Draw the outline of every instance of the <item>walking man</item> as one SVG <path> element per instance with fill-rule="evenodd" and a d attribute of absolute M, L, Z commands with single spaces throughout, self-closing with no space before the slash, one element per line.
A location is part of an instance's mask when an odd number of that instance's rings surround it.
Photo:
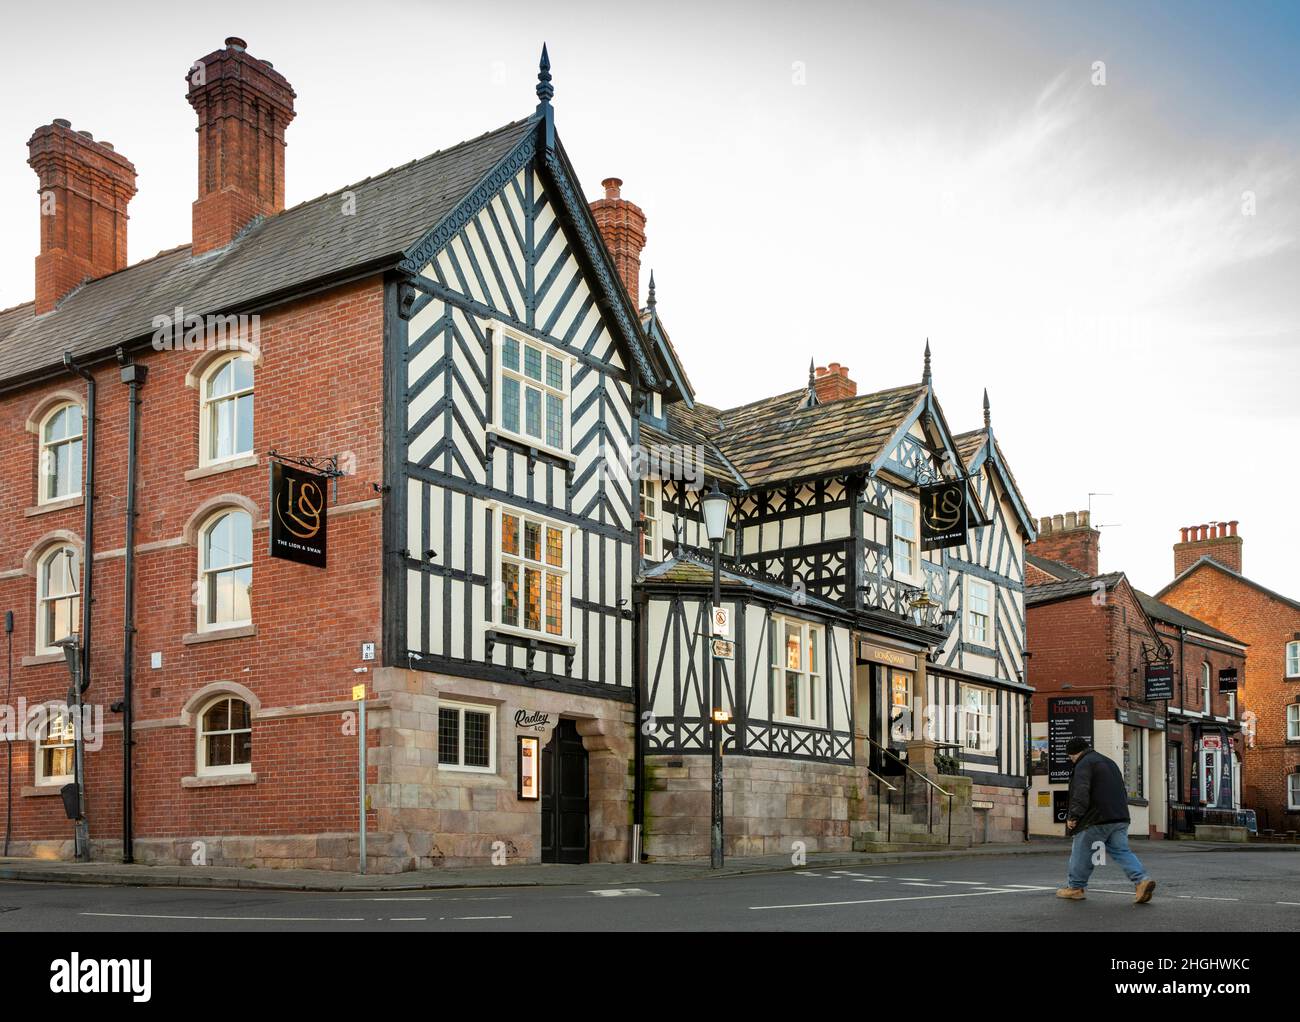
<path fill-rule="evenodd" d="M 1085 740 L 1076 737 L 1067 744 L 1066 751 L 1074 766 L 1070 784 L 1067 832 L 1074 836 L 1068 867 L 1067 885 L 1056 892 L 1058 898 L 1082 901 L 1094 866 L 1094 851 L 1102 848 L 1136 886 L 1134 904 L 1150 902 L 1156 885 L 1129 846 L 1127 832 L 1130 821 L 1126 785 L 1118 766 L 1110 759 L 1093 750 Z"/>

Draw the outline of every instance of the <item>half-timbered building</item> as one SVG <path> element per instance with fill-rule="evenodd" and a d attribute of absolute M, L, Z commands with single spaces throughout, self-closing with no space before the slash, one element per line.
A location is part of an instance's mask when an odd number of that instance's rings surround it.
<path fill-rule="evenodd" d="M 706 853 L 711 712 L 725 710 L 726 846 L 732 852 L 885 846 L 902 839 L 967 841 L 1008 836 L 1023 802 L 1026 688 L 1023 682 L 1023 549 L 1034 528 L 986 415 L 984 430 L 954 436 L 936 397 L 927 356 L 922 381 L 863 396 L 838 364 L 789 392 L 726 410 L 700 403 L 650 287 L 642 303 L 639 272 L 647 218 L 611 177 L 590 204 L 556 130 L 549 62 L 543 50 L 535 110 L 519 121 L 292 208 L 284 208 L 285 138 L 296 96 L 285 77 L 234 37 L 192 66 L 186 97 L 199 116 L 199 185 L 190 243 L 127 266 L 126 207 L 135 191 L 135 169 L 121 153 L 61 120 L 38 129 L 28 146 L 53 218 L 43 225 L 34 301 L 0 313 L 1 602 L 15 611 L 16 695 L 32 705 L 59 701 L 68 686 L 62 643 L 71 642 L 87 695 L 108 717 L 80 763 L 66 708 L 14 733 L 13 847 L 23 854 L 73 854 L 60 791 L 80 785 L 86 854 L 215 863 L 396 870 L 485 862 L 627 860 L 640 837 L 651 858 Z M 287 467 L 317 476 L 330 526 L 315 559 L 287 558 L 274 537 L 285 511 L 268 481 Z M 732 497 L 719 585 L 735 631 L 718 707 L 713 706 L 712 575 L 700 498 L 714 484 Z M 971 513 L 962 544 L 929 550 L 921 532 L 920 486 L 940 478 L 959 482 Z M 368 728 L 357 740 L 356 693 L 365 693 Z"/>

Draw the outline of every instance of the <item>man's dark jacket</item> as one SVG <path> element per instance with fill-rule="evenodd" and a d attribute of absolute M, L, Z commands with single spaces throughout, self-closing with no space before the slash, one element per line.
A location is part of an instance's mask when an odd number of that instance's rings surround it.
<path fill-rule="evenodd" d="M 1076 831 L 1092 826 L 1108 823 L 1130 821 L 1126 784 L 1119 768 L 1112 760 L 1091 749 L 1083 754 L 1074 766 L 1069 791 L 1069 818 L 1078 821 Z"/>

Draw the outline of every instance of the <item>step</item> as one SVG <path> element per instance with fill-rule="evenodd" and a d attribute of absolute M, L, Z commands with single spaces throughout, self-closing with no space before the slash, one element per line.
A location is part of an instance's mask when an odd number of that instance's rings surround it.
<path fill-rule="evenodd" d="M 855 838 L 854 843 L 855 851 L 858 841 L 864 841 L 870 843 L 896 843 L 914 845 L 943 845 L 947 843 L 946 833 L 902 833 L 896 830 L 891 834 L 885 831 L 872 830 L 860 832 Z"/>

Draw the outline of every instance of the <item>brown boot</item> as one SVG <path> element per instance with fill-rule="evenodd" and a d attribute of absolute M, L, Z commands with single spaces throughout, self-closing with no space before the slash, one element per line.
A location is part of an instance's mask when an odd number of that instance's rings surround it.
<path fill-rule="evenodd" d="M 1156 882 L 1150 878 L 1140 882 L 1136 885 L 1134 903 L 1137 904 L 1144 904 L 1150 902 L 1154 891 L 1156 887 Z"/>
<path fill-rule="evenodd" d="M 1072 900 L 1085 900 L 1085 890 L 1080 888 L 1066 887 L 1056 890 L 1056 898 Z"/>

